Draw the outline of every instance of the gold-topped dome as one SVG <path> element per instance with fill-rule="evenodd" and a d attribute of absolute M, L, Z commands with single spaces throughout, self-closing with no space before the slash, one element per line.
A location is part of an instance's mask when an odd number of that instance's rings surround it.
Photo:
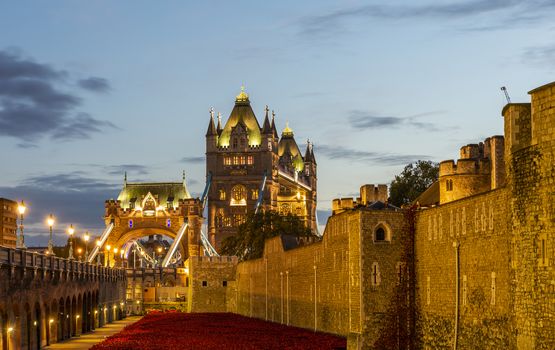
<path fill-rule="evenodd" d="M 289 127 L 288 120 L 286 123 L 286 127 L 284 128 L 282 132 L 282 136 L 293 136 L 293 130 Z"/>
<path fill-rule="evenodd" d="M 245 87 L 243 86 L 241 86 L 241 91 L 236 97 L 236 102 L 248 102 L 249 100 L 249 96 L 245 91 Z"/>

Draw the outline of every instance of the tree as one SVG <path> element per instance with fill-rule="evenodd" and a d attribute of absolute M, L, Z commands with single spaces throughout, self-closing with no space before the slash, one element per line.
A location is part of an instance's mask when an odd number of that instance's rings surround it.
<path fill-rule="evenodd" d="M 249 214 L 245 222 L 238 226 L 237 234 L 233 236 L 228 237 L 223 240 L 221 252 L 225 255 L 234 255 L 238 257 L 240 261 L 254 259 L 262 257 L 264 247 L 264 243 L 266 239 L 281 235 L 291 235 L 297 237 L 312 237 L 313 235 L 310 229 L 306 227 L 299 217 L 292 215 L 288 215 L 284 216 L 272 211 L 254 214 Z"/>
<path fill-rule="evenodd" d="M 408 164 L 401 173 L 395 177 L 390 186 L 390 203 L 397 206 L 408 204 L 413 201 L 433 183 L 438 180 L 439 170 L 439 166 L 436 162 L 419 160 L 415 163 Z"/>

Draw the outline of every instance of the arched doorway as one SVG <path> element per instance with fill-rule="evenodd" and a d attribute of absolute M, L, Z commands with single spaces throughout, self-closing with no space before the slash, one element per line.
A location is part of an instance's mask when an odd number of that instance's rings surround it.
<path fill-rule="evenodd" d="M 33 337 L 34 348 L 36 349 L 40 349 L 42 344 L 43 319 L 40 304 L 36 301 L 34 308 L 34 315 L 33 328 L 32 326 L 33 333 L 32 337 Z"/>

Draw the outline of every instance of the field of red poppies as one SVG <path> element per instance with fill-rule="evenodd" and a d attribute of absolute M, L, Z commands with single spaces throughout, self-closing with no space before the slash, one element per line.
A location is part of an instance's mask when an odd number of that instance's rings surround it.
<path fill-rule="evenodd" d="M 155 312 L 147 315 L 139 321 L 127 327 L 119 333 L 94 346 L 92 350 L 163 349 L 346 349 L 346 340 L 336 336 L 259 320 L 228 313 L 187 313 L 171 312 L 167 313 Z"/>

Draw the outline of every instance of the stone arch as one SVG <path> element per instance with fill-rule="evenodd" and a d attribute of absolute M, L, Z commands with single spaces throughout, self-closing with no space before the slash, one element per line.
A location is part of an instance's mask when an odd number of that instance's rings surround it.
<path fill-rule="evenodd" d="M 78 335 L 86 332 L 84 328 L 85 319 L 86 319 L 85 305 L 84 294 L 79 293 L 77 297 L 77 310 L 75 319 L 76 329 L 76 334 Z"/>
<path fill-rule="evenodd" d="M 7 313 L 0 306 L 0 348 L 3 349 L 7 349 L 7 330 L 8 326 Z"/>
<path fill-rule="evenodd" d="M 384 221 L 381 221 L 374 227 L 373 232 L 373 242 L 377 243 L 380 242 L 391 242 L 392 238 L 392 231 L 390 225 Z"/>
<path fill-rule="evenodd" d="M 29 303 L 25 303 L 20 317 L 20 324 L 19 326 L 21 330 L 21 349 L 32 349 L 32 340 L 33 342 L 32 336 L 34 327 L 32 323 L 32 311 Z"/>
<path fill-rule="evenodd" d="M 71 299 L 71 315 L 69 319 L 71 324 L 71 328 L 72 332 L 71 331 L 71 336 L 77 336 L 79 331 L 77 319 L 77 316 L 79 312 L 78 304 L 78 300 L 76 296 L 74 295 Z"/>
<path fill-rule="evenodd" d="M 33 322 L 31 336 L 31 340 L 30 344 L 32 344 L 32 348 L 37 349 L 41 348 L 44 337 L 44 313 L 41 307 L 39 302 L 37 301 L 34 305 L 32 310 L 31 310 Z"/>
<path fill-rule="evenodd" d="M 59 321 L 59 312 L 58 308 L 59 304 L 58 300 L 54 299 L 51 302 L 51 303 L 47 328 L 48 333 L 47 334 L 47 345 L 50 343 L 54 343 L 58 341 L 58 337 Z"/>
<path fill-rule="evenodd" d="M 21 348 L 21 328 L 19 324 L 18 325 L 18 320 L 20 320 L 21 314 L 20 309 L 18 304 L 13 304 L 11 308 L 9 309 L 8 313 L 7 343 L 9 349 L 16 349 Z"/>

